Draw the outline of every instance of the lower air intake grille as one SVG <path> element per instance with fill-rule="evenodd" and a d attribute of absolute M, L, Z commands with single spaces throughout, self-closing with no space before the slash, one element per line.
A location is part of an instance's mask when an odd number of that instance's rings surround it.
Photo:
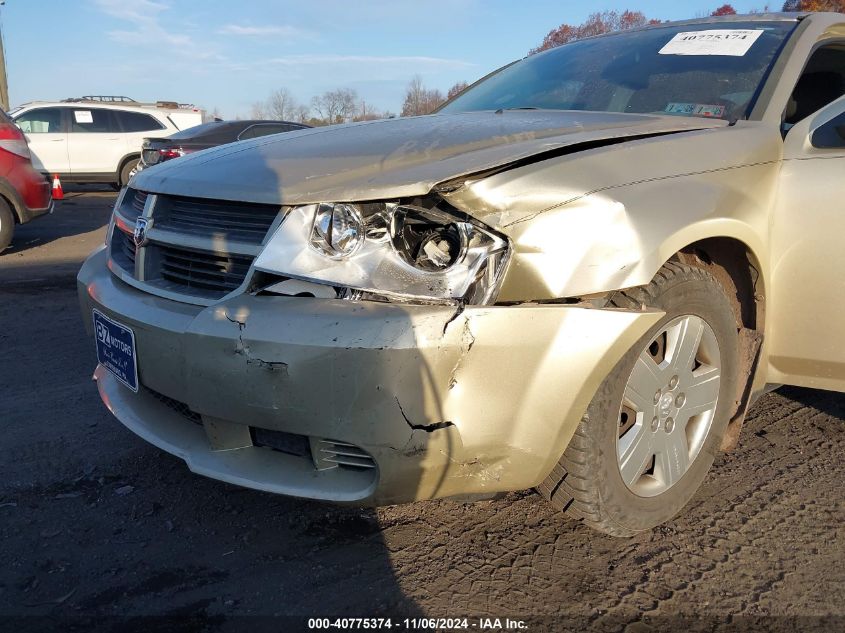
<path fill-rule="evenodd" d="M 187 420 L 196 424 L 202 424 L 201 415 L 191 410 L 187 404 L 171 398 L 160 393 L 145 386 L 142 387 L 144 391 L 169 408 L 183 417 Z"/>
<path fill-rule="evenodd" d="M 376 467 L 374 459 L 365 451 L 361 448 L 352 444 L 332 440 L 318 439 L 312 447 L 313 456 L 319 470 L 339 466 L 356 469 L 372 469 Z"/>

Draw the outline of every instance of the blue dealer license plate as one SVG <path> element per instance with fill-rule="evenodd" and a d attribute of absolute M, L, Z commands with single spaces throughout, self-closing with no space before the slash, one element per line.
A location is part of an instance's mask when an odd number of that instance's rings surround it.
<path fill-rule="evenodd" d="M 100 364 L 105 367 L 122 383 L 136 393 L 138 390 L 138 376 L 134 334 L 131 329 L 107 317 L 98 311 L 93 309 L 93 316 L 95 335 L 97 359 Z"/>

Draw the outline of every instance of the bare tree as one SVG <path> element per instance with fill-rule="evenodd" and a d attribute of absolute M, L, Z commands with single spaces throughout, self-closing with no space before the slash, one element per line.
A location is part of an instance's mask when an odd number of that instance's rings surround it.
<path fill-rule="evenodd" d="M 353 119 L 355 121 L 368 121 L 389 118 L 391 116 L 389 112 L 381 111 L 375 108 L 362 99 L 357 109 L 356 114 Z"/>
<path fill-rule="evenodd" d="M 326 92 L 312 99 L 312 106 L 322 120 L 329 124 L 340 123 L 351 121 L 357 113 L 357 107 L 358 97 L 356 91 L 351 89 L 342 88 L 335 90 Z"/>
<path fill-rule="evenodd" d="M 251 107 L 251 119 L 268 119 L 266 104 L 262 102 L 254 102 Z"/>
<path fill-rule="evenodd" d="M 415 116 L 428 114 L 444 101 L 442 93 L 436 89 L 427 89 L 423 84 L 422 79 L 419 75 L 415 75 L 412 79 L 407 88 L 403 105 L 401 116 Z"/>
<path fill-rule="evenodd" d="M 448 91 L 447 95 L 447 99 L 451 99 L 468 87 L 468 83 L 464 80 L 453 85 Z"/>
<path fill-rule="evenodd" d="M 272 92 L 268 98 L 267 107 L 268 112 L 271 118 L 281 120 L 295 120 L 299 113 L 300 106 L 290 91 L 286 88 L 281 88 Z"/>
<path fill-rule="evenodd" d="M 311 111 L 309 107 L 303 104 L 299 104 L 292 113 L 292 118 L 289 120 L 303 123 L 307 123 L 311 117 Z"/>

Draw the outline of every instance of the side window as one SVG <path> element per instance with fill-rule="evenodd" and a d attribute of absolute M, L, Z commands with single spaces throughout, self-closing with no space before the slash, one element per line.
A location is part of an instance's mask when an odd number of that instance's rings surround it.
<path fill-rule="evenodd" d="M 57 133 L 63 132 L 62 119 L 62 110 L 58 108 L 37 108 L 22 114 L 14 120 L 15 122 L 22 131 L 26 134 Z"/>
<path fill-rule="evenodd" d="M 810 58 L 807 65 L 797 83 L 788 103 L 784 121 L 787 128 L 811 115 L 845 94 L 845 44 L 819 48 Z"/>
<path fill-rule="evenodd" d="M 124 132 L 129 133 L 133 133 L 160 130 L 166 128 L 153 117 L 148 114 L 139 112 L 119 111 L 114 111 Z"/>
<path fill-rule="evenodd" d="M 246 129 L 238 136 L 238 140 L 242 140 L 260 137 L 262 136 L 290 131 L 294 129 L 301 129 L 297 127 L 285 124 L 256 124 Z"/>
<path fill-rule="evenodd" d="M 117 133 L 120 131 L 116 121 L 113 116 L 113 112 L 109 110 L 96 108 L 75 108 L 71 111 L 70 122 L 70 131 L 73 133 Z"/>

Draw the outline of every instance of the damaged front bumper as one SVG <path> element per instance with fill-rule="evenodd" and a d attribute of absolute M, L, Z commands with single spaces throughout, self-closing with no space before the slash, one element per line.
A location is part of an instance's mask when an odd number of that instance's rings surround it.
<path fill-rule="evenodd" d="M 141 388 L 135 394 L 99 366 L 95 374 L 102 399 L 118 419 L 144 439 L 185 460 L 193 471 L 236 484 L 289 495 L 342 502 L 385 504 L 456 495 L 479 495 L 530 488 L 541 482 L 560 458 L 593 394 L 617 361 L 662 315 L 658 312 L 633 312 L 560 305 L 534 305 L 468 308 L 459 314 L 447 306 L 418 306 L 296 297 L 243 295 L 203 308 L 153 296 L 119 281 L 107 269 L 105 250 L 90 256 L 77 278 L 83 315 L 90 333 L 93 308 L 133 329 Z"/>

